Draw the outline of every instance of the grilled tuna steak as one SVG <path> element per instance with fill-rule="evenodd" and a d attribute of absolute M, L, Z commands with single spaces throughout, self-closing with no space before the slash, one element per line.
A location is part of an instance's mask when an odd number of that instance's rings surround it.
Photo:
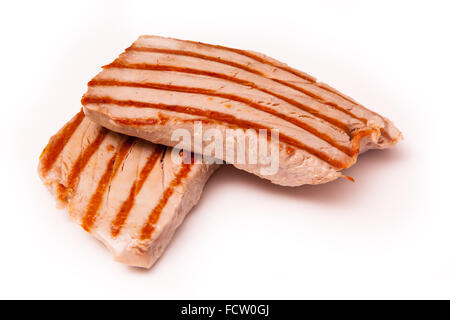
<path fill-rule="evenodd" d="M 183 128 L 193 132 L 194 121 L 202 121 L 204 131 L 214 127 L 224 133 L 229 128 L 252 129 L 279 129 L 279 169 L 276 174 L 262 175 L 260 171 L 262 165 L 232 163 L 237 167 L 268 179 L 277 184 L 292 186 L 323 183 L 343 176 L 340 171 L 354 164 L 358 154 L 372 148 L 384 148 L 393 146 L 402 136 L 398 129 L 387 119 L 369 110 L 336 90 L 308 75 L 260 53 L 195 42 L 152 36 L 141 36 L 137 41 L 88 83 L 88 90 L 82 99 L 86 115 L 94 121 L 114 131 L 136 136 L 153 142 L 170 146 L 180 145 L 170 137 L 175 129 Z M 189 150 L 193 149 L 190 143 L 181 146 Z M 234 147 L 225 144 L 225 152 Z M 208 143 L 200 141 L 204 148 Z"/>
<path fill-rule="evenodd" d="M 70 216 L 86 230 L 106 245 L 117 261 L 133 266 L 149 268 L 161 255 L 185 216 L 198 201 L 205 183 L 210 175 L 215 170 L 215 165 L 198 164 L 175 164 L 171 159 L 171 149 L 136 138 L 115 133 L 96 124 L 87 118 L 80 112 L 55 135 L 51 139 L 41 155 L 39 165 L 39 174 L 44 182 L 62 205 L 67 206 Z"/>

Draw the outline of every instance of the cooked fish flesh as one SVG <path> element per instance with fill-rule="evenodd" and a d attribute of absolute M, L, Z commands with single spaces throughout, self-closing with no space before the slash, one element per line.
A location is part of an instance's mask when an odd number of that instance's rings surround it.
<path fill-rule="evenodd" d="M 399 130 L 386 118 L 364 107 L 352 99 L 309 75 L 265 55 L 255 52 L 202 43 L 155 36 L 141 36 L 114 61 L 104 67 L 102 71 L 90 81 L 82 100 L 86 115 L 95 122 L 114 131 L 142 138 L 155 143 L 171 146 L 180 145 L 170 137 L 175 129 L 183 128 L 194 134 L 194 122 L 201 121 L 204 130 L 212 128 L 219 129 L 225 136 L 227 129 L 236 128 L 246 131 L 250 129 L 277 129 L 279 133 L 279 169 L 275 174 L 261 175 L 262 164 L 232 163 L 237 167 L 268 179 L 277 184 L 290 186 L 324 183 L 343 176 L 342 171 L 355 163 L 358 154 L 369 149 L 393 147 L 402 136 Z M 182 145 L 186 150 L 194 150 L 196 143 L 205 148 L 209 143 L 203 140 Z M 234 152 L 237 144 L 231 145 L 224 143 L 225 151 L 222 159 L 226 160 L 225 154 Z M 268 139 L 259 135 L 258 139 Z"/>
<path fill-rule="evenodd" d="M 51 138 L 40 157 L 38 172 L 45 184 L 57 198 L 59 203 L 68 208 L 69 215 L 87 231 L 106 245 L 116 260 L 127 265 L 150 268 L 161 255 L 169 243 L 175 231 L 186 215 L 198 201 L 205 183 L 217 165 L 176 163 L 172 160 L 170 148 L 113 132 L 96 124 L 84 116 L 82 110 L 56 134 Z"/>

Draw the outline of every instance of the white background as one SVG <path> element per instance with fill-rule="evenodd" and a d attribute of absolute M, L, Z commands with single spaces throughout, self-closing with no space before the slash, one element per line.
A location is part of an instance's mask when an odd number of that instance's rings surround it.
<path fill-rule="evenodd" d="M 6 2 L 0 10 L 1 50 L 1 137 L 0 290 L 0 298 L 385 298 L 450 298 L 449 124 L 449 1 L 318 1 L 210 1 L 54 1 Z M 188 217 L 160 261 L 149 271 L 133 269 L 114 262 L 105 248 L 70 220 L 63 210 L 55 210 L 55 202 L 36 174 L 38 156 L 50 137 L 80 109 L 80 100 L 88 80 L 141 34 L 154 34 L 214 43 L 266 53 L 315 76 L 351 96 L 368 107 L 390 118 L 404 133 L 405 139 L 394 150 L 367 152 L 347 173 L 357 180 L 353 184 L 344 179 L 324 185 L 283 188 L 224 165 L 208 183 L 201 201 Z"/>

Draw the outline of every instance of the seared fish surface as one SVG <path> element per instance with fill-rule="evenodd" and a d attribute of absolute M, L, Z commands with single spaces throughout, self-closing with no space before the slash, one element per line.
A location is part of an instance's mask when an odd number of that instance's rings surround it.
<path fill-rule="evenodd" d="M 171 149 L 136 138 L 115 133 L 91 121 L 81 111 L 55 135 L 51 139 L 40 156 L 39 175 L 61 205 L 68 207 L 69 215 L 87 231 L 106 245 L 116 260 L 128 265 L 149 268 L 161 255 L 186 215 L 198 201 L 207 180 L 217 165 L 197 164 L 177 164 L 172 161 Z"/>
<path fill-rule="evenodd" d="M 268 179 L 277 184 L 293 186 L 324 183 L 343 176 L 341 172 L 355 163 L 358 154 L 368 149 L 392 147 L 402 137 L 400 132 L 389 120 L 366 108 L 347 96 L 310 76 L 270 57 L 255 52 L 189 41 L 153 36 L 141 36 L 115 60 L 89 82 L 87 91 L 82 100 L 86 115 L 95 122 L 114 131 L 139 137 L 155 143 L 171 146 L 179 144 L 170 138 L 175 129 L 184 128 L 193 134 L 194 121 L 202 121 L 204 131 L 213 127 L 223 132 L 230 128 L 279 130 L 279 169 L 275 174 L 265 175 L 260 174 L 260 164 L 232 163 L 237 167 Z M 192 151 L 192 143 L 182 146 Z M 224 143 L 226 153 L 228 148 L 234 148 Z M 209 144 L 201 140 L 204 148 Z"/>

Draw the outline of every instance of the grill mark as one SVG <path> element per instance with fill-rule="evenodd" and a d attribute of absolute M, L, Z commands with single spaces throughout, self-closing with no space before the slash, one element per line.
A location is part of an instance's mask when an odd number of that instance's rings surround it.
<path fill-rule="evenodd" d="M 332 107 L 364 123 L 367 123 L 367 119 L 357 116 L 353 113 L 345 108 L 339 106 L 338 104 L 324 100 L 323 98 L 318 95 L 298 86 L 286 81 L 275 79 L 271 79 L 274 80 L 274 81 L 284 85 L 301 92 L 317 100 L 322 103 Z M 355 105 L 356 105 L 355 102 L 352 102 L 347 98 L 344 99 L 348 101 Z M 332 91 L 326 90 L 331 93 L 335 94 L 337 94 Z M 339 96 L 343 98 L 340 94 Z"/>
<path fill-rule="evenodd" d="M 66 204 L 67 204 L 68 200 L 68 191 L 66 187 L 63 184 L 59 183 L 58 183 L 56 188 L 56 192 L 57 198 L 61 203 Z"/>
<path fill-rule="evenodd" d="M 284 66 L 280 63 L 275 63 L 269 60 L 250 52 L 245 50 L 228 47 L 220 45 L 216 45 L 205 43 L 187 40 L 171 39 L 172 40 L 189 43 L 197 45 L 201 45 L 207 47 L 225 50 L 225 51 L 229 51 L 245 56 L 262 63 L 267 64 L 295 75 L 303 79 L 311 82 L 315 82 L 316 80 L 315 78 L 303 72 L 294 69 L 287 66 Z"/>
<path fill-rule="evenodd" d="M 305 80 L 309 80 L 312 84 L 317 85 L 317 87 L 323 90 L 338 96 L 354 105 L 361 107 L 361 105 L 352 99 L 346 96 L 337 90 L 327 85 L 322 84 L 317 82 L 315 78 L 293 68 L 288 67 L 284 67 L 281 65 L 270 61 L 252 53 L 244 50 L 224 47 L 216 45 L 216 47 L 232 51 L 251 58 L 258 61 L 262 63 L 268 64 L 275 67 L 295 75 Z M 323 98 L 303 88 L 296 86 L 292 84 L 287 81 L 276 79 L 271 79 L 280 83 L 290 87 L 320 101 L 320 102 L 335 108 L 367 124 L 367 119 L 363 117 L 359 117 L 350 111 L 340 106 L 335 103 L 327 101 Z M 368 110 L 373 114 L 376 115 L 373 111 Z"/>
<path fill-rule="evenodd" d="M 83 217 L 81 225 L 83 229 L 89 232 L 96 218 L 98 210 L 100 206 L 103 201 L 103 196 L 111 180 L 112 174 L 114 168 L 116 155 L 113 155 L 109 161 L 106 169 L 98 183 L 95 193 L 91 197 L 89 201 L 85 215 Z"/>
<path fill-rule="evenodd" d="M 95 139 L 80 155 L 77 159 L 70 171 L 67 182 L 69 190 L 72 191 L 75 185 L 76 180 L 82 171 L 85 167 L 92 156 L 97 150 L 105 138 L 108 132 L 103 126 L 98 133 Z"/>
<path fill-rule="evenodd" d="M 157 145 L 153 153 L 148 157 L 146 162 L 144 166 L 141 170 L 138 178 L 134 182 L 130 190 L 127 198 L 122 204 L 120 210 L 116 214 L 115 218 L 112 223 L 110 232 L 113 238 L 118 236 L 128 217 L 130 212 L 134 205 L 135 198 L 139 193 L 141 189 L 154 167 L 156 162 L 163 152 L 164 147 Z"/>
<path fill-rule="evenodd" d="M 140 239 L 143 240 L 151 239 L 152 234 L 155 228 L 154 226 L 158 221 L 164 208 L 173 194 L 176 188 L 188 175 L 192 168 L 193 164 L 187 164 L 183 163 L 180 169 L 175 176 L 171 181 L 169 185 L 165 190 L 157 205 L 153 209 L 149 215 L 147 220 L 145 224 L 141 230 Z"/>
<path fill-rule="evenodd" d="M 210 45 L 221 49 L 222 49 L 231 51 L 250 58 L 259 62 L 265 64 L 272 66 L 287 72 L 307 81 L 311 82 L 315 82 L 316 80 L 315 78 L 305 73 L 286 66 L 284 66 L 280 63 L 275 63 L 271 61 L 260 56 L 245 50 L 233 48 L 217 45 Z"/>
<path fill-rule="evenodd" d="M 42 153 L 40 157 L 42 173 L 44 177 L 53 166 L 56 160 L 76 130 L 84 119 L 84 114 L 81 110 L 74 118 L 74 119 L 65 125 L 62 129 L 49 143 L 45 148 Z"/>
<path fill-rule="evenodd" d="M 118 171 L 120 168 L 121 170 L 121 165 L 122 165 L 134 144 L 136 140 L 136 138 L 135 137 L 127 136 L 127 139 L 121 144 L 116 161 L 117 166 L 116 164 L 114 167 L 113 176 L 114 178 Z"/>
<path fill-rule="evenodd" d="M 142 118 L 136 119 L 111 117 L 112 120 L 117 123 L 128 126 L 138 126 L 155 125 L 161 123 L 159 120 L 152 118 Z M 356 130 L 353 134 L 354 137 L 352 141 L 352 145 L 351 149 L 353 154 L 355 155 L 359 154 L 360 145 L 360 141 L 362 137 L 368 136 L 374 133 L 374 130 L 370 129 L 363 129 L 361 130 Z M 207 124 L 222 123 L 214 119 L 206 118 L 195 118 L 190 120 L 182 119 L 177 119 L 176 122 L 195 123 L 196 121 L 200 121 Z M 291 156 L 296 152 L 293 148 L 287 145 L 286 151 L 289 156 Z M 230 128 L 235 128 L 239 126 L 233 125 L 229 125 Z M 266 138 L 270 141 L 270 135 Z M 224 123 L 228 124 L 230 123 L 222 122 Z M 380 131 L 383 133 L 383 130 Z"/>
<path fill-rule="evenodd" d="M 259 104 L 255 103 L 248 99 L 236 95 L 219 93 L 214 90 L 180 86 L 170 85 L 155 83 L 148 83 L 126 82 L 111 80 L 92 80 L 87 84 L 92 87 L 97 86 L 122 86 L 143 88 L 147 88 L 179 92 L 188 93 L 208 95 L 218 97 L 243 103 L 255 109 L 269 114 L 291 123 L 317 137 L 325 141 L 335 148 L 341 151 L 351 157 L 354 156 L 353 150 L 336 142 L 333 138 L 302 121 L 285 115 L 272 109 Z"/>
<path fill-rule="evenodd" d="M 361 107 L 362 106 L 351 98 L 347 96 L 335 89 L 326 84 L 322 83 L 316 83 L 317 86 L 322 89 L 328 92 L 336 95 L 351 103 Z"/>
<path fill-rule="evenodd" d="M 317 100 L 322 103 L 345 113 L 367 124 L 367 119 L 358 117 L 348 110 L 337 105 L 336 103 L 330 102 L 319 96 L 305 89 L 285 81 L 268 77 L 263 73 L 258 70 L 249 67 L 232 61 L 196 53 L 192 51 L 166 49 L 143 47 L 139 47 L 133 45 L 124 51 L 152 52 L 188 56 L 216 62 L 232 66 L 266 78 L 287 86 Z M 310 84 L 315 84 L 320 88 L 328 92 L 336 95 L 355 105 L 360 105 L 334 90 L 327 89 L 322 85 L 318 85 L 315 79 L 311 77 L 307 79 L 298 74 L 294 73 L 300 71 L 288 68 L 283 68 L 263 59 L 261 59 L 257 56 L 243 50 L 223 47 L 223 49 L 231 49 L 231 51 L 235 50 L 245 52 L 245 56 L 253 58 L 247 54 L 249 54 L 255 57 L 258 62 L 271 65 L 275 67 L 291 73 L 305 80 L 308 80 Z M 220 48 L 221 46 L 204 44 L 203 45 Z"/>
<path fill-rule="evenodd" d="M 106 169 L 98 183 L 96 190 L 91 197 L 87 206 L 86 211 L 83 217 L 81 225 L 88 233 L 95 222 L 98 215 L 98 211 L 103 201 L 104 194 L 106 190 L 117 173 L 133 144 L 136 138 L 132 137 L 128 137 L 122 144 L 119 150 L 113 155 L 109 161 Z"/>
<path fill-rule="evenodd" d="M 383 119 L 383 117 L 377 113 L 369 109 L 368 109 L 357 102 L 350 97 L 349 97 L 337 90 L 324 83 L 316 83 L 317 86 L 322 89 L 330 93 L 334 94 L 351 103 L 366 111 L 372 115 Z M 361 121 L 366 124 L 368 123 L 368 119 L 364 117 L 359 117 L 348 111 L 346 113 Z M 384 128 L 379 128 L 380 132 L 384 135 L 385 129 Z"/>
<path fill-rule="evenodd" d="M 157 119 L 151 118 L 141 118 L 137 119 L 123 118 L 111 117 L 112 120 L 123 125 L 132 126 L 145 126 L 161 124 L 161 121 Z M 176 122 L 191 123 L 195 123 L 196 121 L 200 121 L 205 124 L 213 124 L 218 122 L 216 121 L 212 121 L 211 119 L 203 118 L 183 119 L 179 118 L 180 119 L 176 119 Z"/>
<path fill-rule="evenodd" d="M 224 64 L 237 68 L 244 70 L 248 72 L 262 76 L 266 76 L 258 70 L 254 69 L 242 64 L 220 58 L 221 57 L 215 57 L 202 54 L 192 51 L 169 49 L 155 48 L 145 47 L 141 47 L 132 45 L 132 46 L 124 50 L 127 52 L 134 52 L 132 51 L 141 52 L 160 53 L 177 55 L 188 56 L 205 60 L 207 60 Z"/>
<path fill-rule="evenodd" d="M 271 128 L 246 120 L 241 120 L 231 115 L 214 111 L 208 111 L 192 107 L 188 107 L 176 105 L 158 104 L 129 100 L 118 100 L 107 97 L 95 97 L 83 96 L 81 101 L 83 105 L 92 104 L 112 104 L 124 107 L 149 108 L 199 116 L 208 118 L 214 121 L 220 121 L 238 127 L 245 129 L 262 129 L 271 130 Z M 282 133 L 279 133 L 279 140 L 287 144 L 303 150 L 311 154 L 328 163 L 338 169 L 344 169 L 350 166 L 354 161 L 342 162 L 332 158 L 320 151 L 306 145 L 301 142 Z"/>
<path fill-rule="evenodd" d="M 339 128 L 351 137 L 351 133 L 348 125 L 337 119 L 327 116 L 308 106 L 295 100 L 258 86 L 256 83 L 238 78 L 215 72 L 208 71 L 189 68 L 164 65 L 155 65 L 143 63 L 128 63 L 117 59 L 109 65 L 104 66 L 105 69 L 112 68 L 123 68 L 140 70 L 163 71 L 173 71 L 182 73 L 202 75 L 220 79 L 247 86 L 273 96 L 290 104 L 328 123 L 332 126 Z M 270 80 L 278 82 L 275 78 Z M 286 85 L 285 83 L 279 82 L 281 84 Z"/>

